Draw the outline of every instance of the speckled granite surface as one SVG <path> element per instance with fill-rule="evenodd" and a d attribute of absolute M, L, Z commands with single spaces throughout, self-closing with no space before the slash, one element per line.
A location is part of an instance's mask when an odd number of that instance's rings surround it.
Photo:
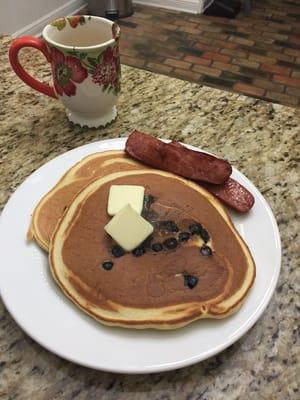
<path fill-rule="evenodd" d="M 0 47 L 0 204 L 2 208 L 12 192 L 30 173 L 55 156 L 80 145 L 105 138 L 125 136 L 135 127 L 160 137 L 173 138 L 198 146 L 224 156 L 249 177 L 265 196 L 274 212 L 280 229 L 283 246 L 282 271 L 276 291 L 266 311 L 256 325 L 240 340 L 221 354 L 197 365 L 172 372 L 140 376 L 119 375 L 90 370 L 63 360 L 45 350 L 24 334 L 12 319 L 0 301 L 0 399 L 33 399 L 38 400 L 81 399 L 180 400 L 259 399 L 300 399 L 300 389 L 297 383 L 300 374 L 299 365 L 299 225 L 299 206 L 300 110 L 271 104 L 127 67 L 123 67 L 123 89 L 119 102 L 119 117 L 114 124 L 104 129 L 90 130 L 71 126 L 65 116 L 63 107 L 56 101 L 40 94 L 25 86 L 11 71 L 7 59 L 8 38 L 1 38 Z M 33 71 L 39 70 L 39 76 L 48 79 L 49 70 L 42 57 L 30 51 L 23 56 Z"/>

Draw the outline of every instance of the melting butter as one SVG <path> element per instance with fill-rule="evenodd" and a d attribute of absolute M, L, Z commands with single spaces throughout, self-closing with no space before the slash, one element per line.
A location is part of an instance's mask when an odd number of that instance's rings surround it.
<path fill-rule="evenodd" d="M 153 226 L 146 220 L 137 213 L 131 206 L 128 204 L 120 210 L 110 221 L 104 228 L 107 233 L 126 251 L 131 251 L 140 245 L 153 231 Z"/>
<path fill-rule="evenodd" d="M 145 190 L 143 186 L 131 185 L 112 185 L 109 192 L 108 203 L 107 211 L 110 216 L 114 216 L 128 204 L 139 214 L 141 214 L 143 206 L 144 194 Z"/>

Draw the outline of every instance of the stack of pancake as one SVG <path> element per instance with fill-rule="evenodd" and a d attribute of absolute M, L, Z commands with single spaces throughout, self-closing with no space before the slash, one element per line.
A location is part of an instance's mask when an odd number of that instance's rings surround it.
<path fill-rule="evenodd" d="M 178 328 L 200 318 L 224 318 L 239 308 L 252 285 L 255 277 L 255 265 L 249 250 L 235 228 L 229 216 L 219 201 L 199 185 L 177 175 L 148 167 L 130 158 L 122 150 L 91 154 L 72 167 L 61 179 L 52 190 L 43 197 L 34 211 L 28 234 L 28 239 L 34 239 L 40 247 L 49 252 L 49 262 L 52 275 L 64 294 L 82 310 L 103 324 L 133 328 L 146 328 L 169 329 Z M 145 245 L 145 250 L 140 258 L 129 252 L 117 258 L 110 252 L 115 243 L 103 230 L 110 218 L 107 213 L 107 202 L 110 185 L 137 185 L 145 187 L 145 197 L 152 199 L 151 204 L 145 204 L 144 217 L 154 225 L 154 233 Z M 165 241 L 171 238 L 176 239 L 176 248 L 154 251 L 152 244 Z M 207 234 L 206 238 L 191 231 L 191 226 L 200 225 Z M 109 271 L 103 268 L 103 261 L 112 261 L 113 267 Z M 161 229 L 166 221 L 178 229 Z M 210 249 L 208 253 L 202 252 L 203 247 Z"/>

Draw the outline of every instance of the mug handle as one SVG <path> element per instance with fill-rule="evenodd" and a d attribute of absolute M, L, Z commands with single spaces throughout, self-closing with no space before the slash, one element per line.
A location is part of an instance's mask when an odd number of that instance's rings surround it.
<path fill-rule="evenodd" d="M 14 71 L 18 76 L 21 79 L 28 85 L 34 89 L 50 97 L 57 98 L 56 92 L 53 87 L 39 81 L 34 78 L 27 73 L 21 65 L 19 61 L 18 54 L 21 49 L 25 47 L 30 47 L 35 48 L 41 51 L 44 55 L 49 63 L 51 63 L 51 55 L 44 40 L 31 36 L 23 36 L 25 37 L 18 38 L 13 41 L 9 50 L 9 59 L 12 67 Z"/>

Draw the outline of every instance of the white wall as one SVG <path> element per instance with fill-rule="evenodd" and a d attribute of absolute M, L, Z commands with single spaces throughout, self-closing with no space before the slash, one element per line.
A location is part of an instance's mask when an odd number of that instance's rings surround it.
<path fill-rule="evenodd" d="M 53 19 L 63 16 L 75 14 L 85 6 L 87 5 L 87 0 L 0 0 L 0 33 L 10 34 L 15 37 L 23 35 L 40 35 L 44 26 Z M 138 3 L 195 13 L 201 13 L 204 2 L 209 0 L 133 0 L 134 3 Z"/>
<path fill-rule="evenodd" d="M 197 14 L 202 13 L 204 5 L 204 4 L 208 4 L 208 0 L 133 0 L 134 3 L 160 7 L 164 8 L 171 9 L 188 12 Z"/>
<path fill-rule="evenodd" d="M 35 35 L 40 34 L 44 26 L 50 21 L 61 16 L 73 14 L 80 10 L 84 6 L 86 5 L 87 0 L 0 0 L 0 33 L 10 34 L 14 36 L 18 36 L 28 34 Z"/>

